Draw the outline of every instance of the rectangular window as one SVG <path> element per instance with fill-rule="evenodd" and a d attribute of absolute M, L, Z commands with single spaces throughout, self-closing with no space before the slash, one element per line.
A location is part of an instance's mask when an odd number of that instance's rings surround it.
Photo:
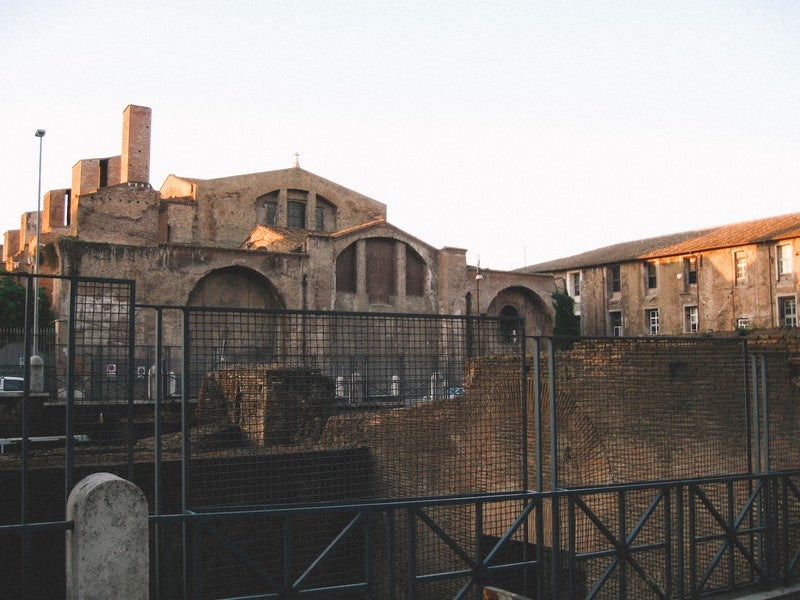
<path fill-rule="evenodd" d="M 277 202 L 269 201 L 264 204 L 266 212 L 266 225 L 276 225 L 277 221 L 277 209 L 278 207 Z"/>
<path fill-rule="evenodd" d="M 699 326 L 699 314 L 697 306 L 687 306 L 684 310 L 684 331 L 687 333 L 697 333 Z"/>
<path fill-rule="evenodd" d="M 305 229 L 307 221 L 306 218 L 306 206 L 308 195 L 307 191 L 295 189 L 289 189 L 287 192 L 287 226 L 289 227 Z"/>
<path fill-rule="evenodd" d="M 750 322 L 748 318 L 744 317 L 739 317 L 741 318 L 737 318 L 736 325 L 737 329 L 748 329 L 750 326 Z"/>
<path fill-rule="evenodd" d="M 99 187 L 103 188 L 108 186 L 108 175 L 109 159 L 99 159 L 99 175 L 100 179 L 99 183 Z"/>
<path fill-rule="evenodd" d="M 568 293 L 571 297 L 576 298 L 580 298 L 581 288 L 581 272 L 579 271 L 577 272 L 572 272 L 568 274 Z"/>
<path fill-rule="evenodd" d="M 793 249 L 792 244 L 781 244 L 777 246 L 777 255 L 776 259 L 777 267 L 777 274 L 779 278 L 782 275 L 789 275 L 792 271 L 792 263 Z"/>
<path fill-rule="evenodd" d="M 71 202 L 71 190 L 66 190 L 64 197 L 64 215 L 63 226 L 70 226 Z"/>
<path fill-rule="evenodd" d="M 297 228 L 305 228 L 305 209 L 306 207 L 305 202 L 291 201 L 287 201 L 287 226 Z"/>
<path fill-rule="evenodd" d="M 747 281 L 747 264 L 746 257 L 744 252 L 739 251 L 734 253 L 735 272 L 736 284 L 737 286 L 742 285 L 746 285 Z"/>
<path fill-rule="evenodd" d="M 797 320 L 796 299 L 793 295 L 786 297 L 778 297 L 779 311 L 779 326 L 784 327 L 797 327 Z"/>
<path fill-rule="evenodd" d="M 325 231 L 325 208 L 318 206 L 316 208 L 315 221 L 316 229 L 320 231 Z"/>
<path fill-rule="evenodd" d="M 693 285 L 697 283 L 697 257 L 689 257 L 683 259 L 684 271 L 684 278 L 686 286 Z"/>
<path fill-rule="evenodd" d="M 607 279 L 609 294 L 618 293 L 621 291 L 621 274 L 619 265 L 614 265 L 607 268 Z"/>
<path fill-rule="evenodd" d="M 622 315 L 622 311 L 611 311 L 609 314 L 609 323 L 612 337 L 621 337 L 624 335 Z"/>
<path fill-rule="evenodd" d="M 645 269 L 646 285 L 648 290 L 652 290 L 657 288 L 657 273 L 656 264 L 653 262 L 646 262 L 645 265 Z"/>
<path fill-rule="evenodd" d="M 650 335 L 659 335 L 659 311 L 656 307 L 656 309 L 647 309 L 645 312 L 645 326 L 647 330 Z"/>

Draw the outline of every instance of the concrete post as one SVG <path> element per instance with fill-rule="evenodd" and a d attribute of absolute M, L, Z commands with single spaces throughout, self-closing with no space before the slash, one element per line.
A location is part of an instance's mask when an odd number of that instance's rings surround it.
<path fill-rule="evenodd" d="M 67 505 L 67 520 L 74 522 L 73 529 L 66 534 L 67 600 L 147 600 L 149 593 L 148 509 L 145 495 L 135 484 L 108 473 L 94 473 L 77 484 L 70 494 Z"/>
<path fill-rule="evenodd" d="M 31 375 L 30 388 L 30 392 L 44 392 L 44 362 L 40 355 L 34 355 L 30 357 L 30 377 Z"/>

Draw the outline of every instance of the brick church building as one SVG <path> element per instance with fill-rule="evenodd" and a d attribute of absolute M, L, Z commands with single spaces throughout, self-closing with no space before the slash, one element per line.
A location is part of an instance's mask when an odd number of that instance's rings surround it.
<path fill-rule="evenodd" d="M 36 235 L 36 212 L 23 214 L 21 230 L 5 232 L 4 257 L 7 270 L 32 270 L 36 240 L 40 237 L 40 273 L 135 279 L 137 302 L 151 304 L 435 314 L 519 315 L 525 317 L 529 336 L 552 333 L 554 280 L 551 275 L 479 270 L 466 263 L 466 250 L 448 247 L 438 249 L 387 222 L 387 205 L 298 167 L 211 179 L 169 176 L 158 191 L 150 183 L 151 108 L 131 105 L 123 111 L 122 152 L 118 156 L 80 160 L 73 166 L 71 187 L 48 191 L 43 200 L 41 236 Z M 58 286 L 52 286 L 56 310 L 60 305 Z"/>

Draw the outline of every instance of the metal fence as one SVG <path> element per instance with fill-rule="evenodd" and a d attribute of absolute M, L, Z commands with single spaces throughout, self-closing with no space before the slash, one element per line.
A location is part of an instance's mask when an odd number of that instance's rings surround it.
<path fill-rule="evenodd" d="M 747 344 L 743 339 L 681 338 L 581 338 L 532 341 L 534 368 L 530 392 L 543 394 L 540 444 L 543 454 L 542 489 L 630 483 L 651 480 L 665 480 L 751 472 L 752 461 L 751 416 L 748 385 Z"/>
<path fill-rule="evenodd" d="M 132 282 L 53 277 L 52 292 L 69 307 L 67 320 L 57 324 L 45 391 L 4 398 L 0 438 L 10 440 L 0 457 L 5 497 L 0 515 L 0 537 L 20 542 L 0 578 L 0 586 L 15 598 L 56 597 L 63 593 L 63 562 L 64 500 L 76 480 L 93 471 L 110 471 L 136 482 L 148 495 L 152 513 L 152 597 L 478 598 L 483 585 L 496 585 L 536 598 L 680 598 L 792 580 L 796 575 L 800 505 L 797 474 L 800 462 L 794 440 L 798 389 L 791 345 L 708 338 L 520 338 L 521 320 L 480 317 L 213 309 L 205 307 L 136 306 Z M 23 339 L 23 356 L 30 355 L 31 334 Z"/>

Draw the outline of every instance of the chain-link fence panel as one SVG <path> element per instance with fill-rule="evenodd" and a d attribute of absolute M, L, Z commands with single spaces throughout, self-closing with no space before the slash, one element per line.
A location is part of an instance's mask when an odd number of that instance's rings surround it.
<path fill-rule="evenodd" d="M 540 403 L 539 442 L 536 438 L 535 418 L 529 428 L 530 448 L 540 447 L 544 487 L 578 487 L 744 473 L 751 469 L 751 433 L 746 343 L 740 339 L 680 338 L 557 338 L 533 341 L 540 351 L 533 368 L 528 394 L 535 399 L 538 388 Z M 550 415 L 555 408 L 555 429 Z"/>
<path fill-rule="evenodd" d="M 509 334 L 508 320 L 420 316 L 328 313 L 233 311 L 186 309 L 187 362 L 186 388 L 193 411 L 189 440 L 191 458 L 189 486 L 192 506 L 215 506 L 411 497 L 519 490 L 526 486 L 522 431 L 524 418 L 522 340 Z"/>

